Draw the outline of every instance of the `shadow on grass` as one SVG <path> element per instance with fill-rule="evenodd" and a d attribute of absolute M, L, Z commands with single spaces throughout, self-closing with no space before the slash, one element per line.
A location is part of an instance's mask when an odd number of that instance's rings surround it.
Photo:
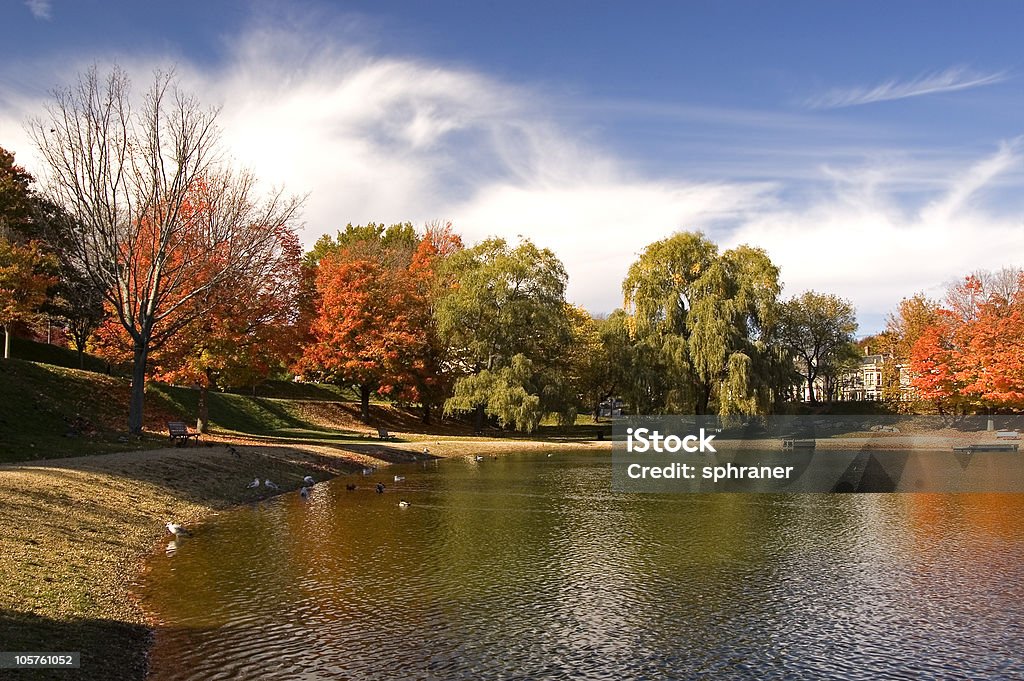
<path fill-rule="evenodd" d="M 4 609 L 0 611 L 0 649 L 6 652 L 81 652 L 81 665 L 79 669 L 38 669 L 2 670 L 0 674 L 4 679 L 21 680 L 79 679 L 142 680 L 146 674 L 146 654 L 151 641 L 151 633 L 146 627 L 119 621 L 98 619 L 73 619 L 62 621 Z"/>
<path fill-rule="evenodd" d="M 12 359 L 0 361 L 0 404 L 4 405 L 0 413 L 0 462 L 9 462 L 104 453 L 156 446 L 126 438 L 129 385 L 125 380 L 88 372 Z M 166 402 L 158 398 L 147 402 L 147 427 L 156 427 L 177 414 Z"/>

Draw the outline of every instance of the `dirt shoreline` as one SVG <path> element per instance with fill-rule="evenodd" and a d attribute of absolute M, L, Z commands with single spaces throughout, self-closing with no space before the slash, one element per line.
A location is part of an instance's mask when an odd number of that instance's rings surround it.
<path fill-rule="evenodd" d="M 201 445 L 0 465 L 0 638 L 6 651 L 81 651 L 82 670 L 17 671 L 15 679 L 77 678 L 144 679 L 152 626 L 132 594 L 147 558 L 168 535 L 164 524 L 171 520 L 194 526 L 231 507 L 298 490 L 306 474 L 321 482 L 368 466 L 420 460 L 426 457 L 452 457 L 552 449 L 603 447 L 609 443 L 553 442 L 424 437 L 410 442 L 359 441 L 334 444 L 268 444 L 242 438 L 213 438 Z M 246 488 L 254 477 L 273 480 L 281 490 Z"/>

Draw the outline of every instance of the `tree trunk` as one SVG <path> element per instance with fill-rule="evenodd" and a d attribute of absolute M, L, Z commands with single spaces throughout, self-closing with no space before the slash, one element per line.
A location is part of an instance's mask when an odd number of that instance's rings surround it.
<path fill-rule="evenodd" d="M 424 401 L 422 405 L 422 423 L 425 425 L 431 425 L 431 408 L 429 402 Z"/>
<path fill-rule="evenodd" d="M 4 325 L 4 334 L 5 338 L 4 347 L 4 359 L 9 359 L 10 355 L 10 334 L 9 330 L 8 325 Z"/>
<path fill-rule="evenodd" d="M 130 434 L 141 435 L 143 423 L 144 395 L 146 366 L 148 357 L 148 342 L 136 341 L 134 348 L 131 394 L 129 407 L 128 428 Z"/>
<path fill-rule="evenodd" d="M 368 423 L 370 419 L 369 402 L 371 391 L 369 384 L 361 384 L 360 387 L 361 414 L 361 418 L 364 423 Z"/>
<path fill-rule="evenodd" d="M 480 433 L 483 431 L 484 422 L 485 418 L 485 407 L 482 403 L 476 407 L 475 420 L 475 432 Z"/>
<path fill-rule="evenodd" d="M 209 430 L 209 388 L 212 381 L 209 369 L 206 372 L 206 381 L 200 384 L 200 389 L 197 420 L 197 430 L 201 433 L 207 434 Z"/>
<path fill-rule="evenodd" d="M 698 387 L 699 394 L 698 395 L 695 412 L 699 415 L 707 414 L 710 401 L 711 393 L 711 387 L 705 384 L 699 384 Z"/>
<path fill-rule="evenodd" d="M 813 404 L 817 402 L 816 395 L 814 389 L 814 381 L 816 377 L 813 374 L 809 373 L 807 378 L 808 380 L 808 401 Z"/>

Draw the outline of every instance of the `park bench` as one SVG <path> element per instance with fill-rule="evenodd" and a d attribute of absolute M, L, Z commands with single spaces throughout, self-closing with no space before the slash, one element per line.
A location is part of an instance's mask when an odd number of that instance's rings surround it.
<path fill-rule="evenodd" d="M 167 426 L 170 440 L 174 442 L 180 441 L 187 444 L 189 438 L 193 438 L 198 444 L 200 433 L 189 429 L 187 425 L 183 422 L 167 422 Z"/>
<path fill-rule="evenodd" d="M 1020 439 L 1020 434 L 1016 431 L 999 431 L 995 434 L 997 439 Z"/>
<path fill-rule="evenodd" d="M 378 438 L 381 440 L 392 440 L 396 438 L 388 432 L 390 431 L 385 428 L 377 428 Z"/>

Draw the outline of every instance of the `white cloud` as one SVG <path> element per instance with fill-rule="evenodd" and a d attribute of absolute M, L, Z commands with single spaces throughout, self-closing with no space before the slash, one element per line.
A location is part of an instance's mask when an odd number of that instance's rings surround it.
<path fill-rule="evenodd" d="M 900 299 L 921 291 L 938 298 L 947 282 L 978 269 L 993 269 L 1024 263 L 1024 228 L 1019 217 L 997 216 L 971 204 L 968 199 L 985 189 L 1019 160 L 1013 144 L 1003 144 L 997 152 L 973 164 L 966 171 L 950 179 L 947 190 L 938 198 L 909 211 L 873 185 L 878 177 L 856 178 L 810 205 L 789 207 L 748 216 L 728 239 L 728 244 L 751 243 L 764 247 L 782 271 L 786 295 L 794 295 L 808 289 L 837 294 L 852 300 L 860 312 L 876 317 L 895 308 Z"/>
<path fill-rule="evenodd" d="M 413 59 L 379 56 L 357 49 L 338 49 L 293 32 L 268 30 L 244 33 L 221 66 L 214 68 L 179 61 L 181 81 L 205 102 L 222 106 L 220 117 L 228 150 L 269 184 L 282 184 L 295 193 L 309 193 L 303 236 L 306 245 L 348 223 L 451 220 L 470 243 L 494 234 L 514 241 L 519 234 L 555 251 L 568 266 L 570 299 L 600 313 L 621 305 L 621 282 L 630 263 L 647 244 L 682 229 L 702 229 L 726 247 L 742 243 L 765 247 L 781 269 L 788 295 L 810 287 L 851 298 L 865 317 L 879 318 L 904 296 L 939 285 L 962 272 L 1024 262 L 1024 232 L 1018 220 L 984 212 L 974 199 L 988 188 L 1005 181 L 1018 160 L 1018 141 L 1008 142 L 988 158 L 956 167 L 963 150 L 908 156 L 900 152 L 872 156 L 854 168 L 848 162 L 852 140 L 844 138 L 842 160 L 824 167 L 825 150 L 816 148 L 798 173 L 781 172 L 777 182 L 730 179 L 708 180 L 691 167 L 654 177 L 635 172 L 630 164 L 585 136 L 587 106 L 569 105 L 545 89 L 511 85 L 475 71 Z M 19 123 L 27 114 L 40 113 L 45 97 L 37 85 L 25 88 L 8 79 L 0 89 L 0 143 L 18 152 L 18 162 L 39 170 Z M 157 54 L 119 59 L 141 91 L 162 59 Z M 91 64 L 39 64 L 31 83 L 56 83 Z M 899 192 L 910 188 L 919 194 L 911 206 Z"/>
<path fill-rule="evenodd" d="M 41 20 L 48 20 L 52 18 L 52 6 L 50 0 L 25 0 L 25 4 L 29 9 L 34 17 Z"/>
<path fill-rule="evenodd" d="M 972 71 L 963 67 L 953 67 L 944 71 L 923 75 L 909 81 L 900 81 L 893 79 L 872 87 L 862 87 L 843 89 L 834 89 L 822 95 L 808 100 L 807 105 L 812 108 L 840 108 L 947 92 L 957 91 L 994 84 L 1006 80 L 1007 76 L 1004 72 L 982 73 Z"/>

